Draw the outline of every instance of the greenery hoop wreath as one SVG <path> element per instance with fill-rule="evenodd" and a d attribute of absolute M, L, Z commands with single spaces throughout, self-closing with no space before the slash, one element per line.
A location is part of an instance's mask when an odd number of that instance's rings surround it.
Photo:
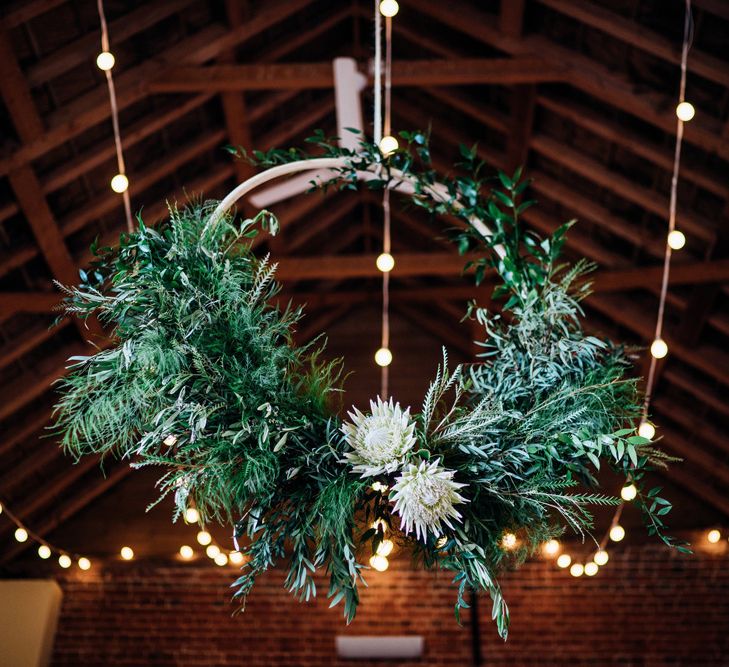
<path fill-rule="evenodd" d="M 616 505 L 621 499 L 599 493 L 596 473 L 603 464 L 634 482 L 649 532 L 685 550 L 664 533 L 663 517 L 671 505 L 645 486 L 644 473 L 668 458 L 634 429 L 642 403 L 623 348 L 582 332 L 580 300 L 588 294 L 585 261 L 569 266 L 558 260 L 569 223 L 545 239 L 524 228 L 518 216 L 534 202 L 521 200 L 528 183 L 517 174 L 488 178 L 474 151 L 464 147 L 452 178 L 436 174 L 431 165 L 427 137 L 422 132 L 401 133 L 404 146 L 388 156 L 364 140 L 357 151 L 343 150 L 320 132 L 309 140 L 319 153 L 315 159 L 297 149 L 242 156 L 268 169 L 234 190 L 224 202 L 195 203 L 183 209 L 170 206 L 169 219 L 154 230 L 140 222 L 137 232 L 122 235 L 118 247 L 95 249 L 96 260 L 79 287 L 65 288 L 67 312 L 85 319 L 94 313 L 113 327 L 116 346 L 73 361 L 69 374 L 59 382 L 62 394 L 55 413 L 64 448 L 76 457 L 97 452 L 131 458 L 134 466 L 162 466 L 161 496 L 174 495 L 177 517 L 193 503 L 203 520 L 231 522 L 246 559 L 233 594 L 243 605 L 258 575 L 284 560 L 288 569 L 286 587 L 303 601 L 316 596 L 315 573 L 328 575 L 331 607 L 341 602 L 348 622 L 354 617 L 368 559 L 385 539 L 397 540 L 419 567 L 451 571 L 456 588 L 456 616 L 471 590 L 489 591 L 499 634 L 507 635 L 508 612 L 496 579 L 500 570 L 518 565 L 542 543 L 569 528 L 584 536 L 593 527 L 589 505 Z M 470 263 L 477 283 L 493 274 L 500 313 L 472 306 L 467 313 L 484 328 L 479 361 L 450 369 L 446 352 L 418 412 L 403 408 L 393 398 L 377 397 L 364 412 L 355 408 L 340 420 L 337 408 L 342 399 L 342 363 L 322 361 L 322 341 L 296 348 L 291 337 L 302 310 L 273 306 L 275 265 L 252 254 L 252 239 L 262 231 L 277 233 L 277 219 L 265 210 L 244 221 L 228 211 L 242 193 L 276 175 L 313 167 L 327 169 L 332 178 L 312 184 L 316 187 L 391 189 L 405 193 L 412 204 L 459 221 L 450 234 L 461 253 L 479 253 L 480 259 Z M 519 536 L 518 549 L 505 551 L 501 540 L 507 530 Z"/>

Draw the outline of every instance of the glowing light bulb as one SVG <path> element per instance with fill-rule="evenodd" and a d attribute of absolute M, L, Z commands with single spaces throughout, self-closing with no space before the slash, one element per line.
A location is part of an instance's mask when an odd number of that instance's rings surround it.
<path fill-rule="evenodd" d="M 380 529 L 383 533 L 387 531 L 387 525 L 383 518 L 382 520 L 381 518 L 375 521 L 371 524 L 371 528 L 380 531 Z"/>
<path fill-rule="evenodd" d="M 79 558 L 77 563 L 80 569 L 81 569 L 85 571 L 90 569 L 91 567 L 91 562 L 88 558 L 84 557 L 80 557 L 82 558 Z"/>
<path fill-rule="evenodd" d="M 630 484 L 625 486 L 621 489 L 621 496 L 623 500 L 627 501 L 631 501 L 636 498 L 637 494 L 637 489 L 634 484 Z"/>
<path fill-rule="evenodd" d="M 128 561 L 134 559 L 134 553 L 133 549 L 125 545 L 120 551 L 121 558 Z"/>
<path fill-rule="evenodd" d="M 436 548 L 441 549 L 447 544 L 448 540 L 448 538 L 444 536 L 444 537 L 439 538 L 436 543 Z"/>
<path fill-rule="evenodd" d="M 386 367 L 390 365 L 392 361 L 393 356 L 389 348 L 383 347 L 377 350 L 374 357 L 376 364 L 382 367 Z"/>
<path fill-rule="evenodd" d="M 683 101 L 677 105 L 676 110 L 676 114 L 679 119 L 685 122 L 692 120 L 695 115 L 695 109 L 693 105 L 689 102 Z"/>
<path fill-rule="evenodd" d="M 28 537 L 28 532 L 24 528 L 20 527 L 16 529 L 14 535 L 16 540 L 21 543 L 27 541 Z"/>
<path fill-rule="evenodd" d="M 112 53 L 107 51 L 103 51 L 97 56 L 96 63 L 99 69 L 103 71 L 109 71 L 114 67 L 115 63 L 115 58 Z"/>
<path fill-rule="evenodd" d="M 71 558 L 66 554 L 63 554 L 59 557 L 58 562 L 61 567 L 65 569 L 69 568 L 71 566 L 72 562 Z"/>
<path fill-rule="evenodd" d="M 602 566 L 606 564 L 609 560 L 609 556 L 607 551 L 601 549 L 596 552 L 593 558 L 594 561 L 597 565 Z"/>
<path fill-rule="evenodd" d="M 175 445 L 177 441 L 177 437 L 173 435 L 168 435 L 164 440 L 163 442 L 166 446 L 171 447 Z"/>
<path fill-rule="evenodd" d="M 502 537 L 501 541 L 501 545 L 503 549 L 510 550 L 514 549 L 517 544 L 517 539 L 516 535 L 510 532 L 506 532 Z"/>
<path fill-rule="evenodd" d="M 657 338 L 652 342 L 650 349 L 651 355 L 657 359 L 664 358 L 668 352 L 668 346 L 662 338 Z"/>
<path fill-rule="evenodd" d="M 124 193 L 128 189 L 129 183 L 127 176 L 123 174 L 117 174 L 111 179 L 110 186 L 113 191 L 119 194 Z M 170 437 L 175 437 L 173 436 L 169 436 L 166 440 Z"/>
<path fill-rule="evenodd" d="M 377 257 L 376 262 L 376 266 L 378 270 L 384 273 L 390 272 L 395 266 L 395 261 L 393 257 L 390 253 L 382 253 Z"/>
<path fill-rule="evenodd" d="M 589 576 L 593 576 L 597 574 L 599 567 L 596 562 L 588 562 L 584 567 L 584 573 Z"/>
<path fill-rule="evenodd" d="M 655 429 L 654 425 L 647 421 L 642 421 L 638 429 L 638 433 L 640 436 L 650 440 L 652 440 L 655 435 Z"/>
<path fill-rule="evenodd" d="M 389 566 L 389 562 L 387 558 L 383 556 L 375 554 L 369 559 L 369 563 L 372 568 L 380 572 L 383 572 L 387 570 Z"/>
<path fill-rule="evenodd" d="M 227 565 L 228 561 L 228 556 L 224 553 L 220 552 L 213 559 L 216 565 L 221 566 L 221 567 Z"/>
<path fill-rule="evenodd" d="M 45 559 L 43 560 L 48 559 L 51 555 L 51 549 L 46 545 L 40 545 L 38 549 L 38 554 L 40 558 Z"/>
<path fill-rule="evenodd" d="M 200 517 L 197 509 L 193 507 L 190 507 L 185 510 L 185 518 L 186 522 L 191 523 L 197 523 Z"/>
<path fill-rule="evenodd" d="M 221 553 L 220 549 L 217 545 L 211 544 L 206 548 L 206 553 L 209 558 L 214 559 Z"/>
<path fill-rule="evenodd" d="M 212 540 L 211 534 L 204 530 L 200 530 L 197 534 L 196 538 L 199 544 L 203 546 L 209 545 Z"/>
<path fill-rule="evenodd" d="M 380 140 L 379 147 L 381 152 L 386 156 L 391 154 L 398 149 L 399 145 L 398 141 L 395 137 L 390 135 L 386 135 Z"/>
<path fill-rule="evenodd" d="M 675 250 L 679 250 L 684 247 L 686 242 L 686 238 L 682 231 L 676 230 L 672 230 L 668 235 L 667 242 L 671 249 Z"/>
<path fill-rule="evenodd" d="M 714 544 L 719 542 L 721 538 L 721 534 L 719 530 L 715 529 L 711 529 L 707 534 L 707 539 L 709 542 Z"/>
<path fill-rule="evenodd" d="M 583 575 L 584 571 L 584 566 L 579 563 L 574 563 L 570 568 L 570 574 L 575 577 L 579 577 Z"/>
<path fill-rule="evenodd" d="M 609 534 L 610 539 L 615 542 L 618 542 L 624 539 L 626 533 L 624 528 L 621 525 L 617 524 L 611 528 Z"/>
<path fill-rule="evenodd" d="M 3 511 L 3 507 L 1 503 L 0 504 L 0 513 L 1 515 Z"/>
<path fill-rule="evenodd" d="M 560 548 L 560 544 L 558 540 L 554 539 L 550 539 L 549 541 L 545 542 L 542 549 L 544 554 L 547 556 L 554 556 L 559 552 Z"/>
<path fill-rule="evenodd" d="M 379 10 L 382 15 L 388 18 L 392 18 L 398 13 L 399 9 L 399 3 L 395 0 L 382 0 L 379 6 Z"/>
<path fill-rule="evenodd" d="M 231 551 L 228 557 L 231 563 L 235 565 L 239 565 L 243 563 L 244 557 L 242 553 L 238 551 Z"/>
<path fill-rule="evenodd" d="M 179 553 L 182 558 L 186 560 L 190 560 L 194 554 L 193 548 L 187 545 L 184 545 L 180 547 Z"/>
<path fill-rule="evenodd" d="M 572 559 L 569 554 L 564 553 L 558 557 L 557 562 L 558 567 L 563 568 L 567 568 L 570 564 Z"/>
<path fill-rule="evenodd" d="M 378 481 L 376 481 L 371 486 L 372 490 L 383 493 L 387 491 L 389 487 L 386 485 Z"/>
<path fill-rule="evenodd" d="M 380 542 L 376 551 L 377 555 L 385 557 L 389 556 L 392 551 L 394 547 L 394 543 L 389 539 L 385 539 Z"/>

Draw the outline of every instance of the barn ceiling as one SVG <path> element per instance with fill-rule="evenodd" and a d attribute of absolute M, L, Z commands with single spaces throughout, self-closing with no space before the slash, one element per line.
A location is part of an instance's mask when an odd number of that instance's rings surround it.
<path fill-rule="evenodd" d="M 632 344 L 647 345 L 654 334 L 674 146 L 683 2 L 658 0 L 493 0 L 402 0 L 394 31 L 394 129 L 431 128 L 435 166 L 448 170 L 460 143 L 477 144 L 480 155 L 493 169 L 526 165 L 539 206 L 526 213 L 526 224 L 545 234 L 572 217 L 581 220 L 569 236 L 568 253 L 598 262 L 594 293 L 586 303 L 589 328 Z M 39 533 L 84 541 L 84 549 L 113 550 L 119 534 L 99 520 L 114 512 L 125 518 L 123 530 L 133 535 L 162 535 L 169 514 L 141 515 L 153 495 L 149 473 L 131 482 L 128 462 L 106 461 L 103 475 L 92 457 L 74 465 L 45 434 L 54 400 L 52 381 L 64 373 L 67 357 L 109 342 L 103 329 L 64 320 L 52 328 L 59 296 L 51 281 L 71 283 L 90 259 L 89 244 L 96 237 L 111 244 L 125 226 L 121 200 L 107 185 L 116 168 L 106 83 L 94 63 L 100 41 L 95 1 L 27 0 L 4 5 L 0 27 L 0 341 L 0 499 Z M 252 172 L 221 149 L 228 143 L 261 149 L 298 145 L 317 128 L 336 133 L 331 60 L 337 56 L 354 57 L 367 72 L 372 54 L 371 2 L 157 0 L 153 2 L 105 1 L 116 65 L 114 72 L 133 208 L 150 224 L 165 215 L 167 199 L 181 201 L 196 193 L 219 198 Z M 662 474 L 684 506 L 677 519 L 684 527 L 707 524 L 729 514 L 729 231 L 729 1 L 694 0 L 694 31 L 686 93 L 699 112 L 686 128 L 680 178 L 678 226 L 687 234 L 687 246 L 675 255 L 666 322 L 670 356 L 660 365 L 653 410 L 667 450 L 687 461 Z M 366 192 L 303 196 L 275 207 L 284 231 L 268 248 L 280 262 L 286 296 L 309 305 L 298 337 L 303 341 L 327 330 L 332 354 L 342 354 L 352 371 L 346 400 L 361 403 L 377 390 L 376 372 L 370 361 L 379 333 L 379 286 L 373 260 L 382 242 L 380 204 Z M 403 205 L 394 210 L 393 245 L 401 274 L 393 274 L 393 392 L 402 402 L 417 404 L 444 343 L 460 361 L 473 356 L 472 328 L 459 322 L 469 297 L 488 302 L 488 287 L 476 292 L 460 275 L 460 262 L 433 222 Z M 0 566 L 22 561 L 24 546 L 11 542 L 11 522 L 0 522 Z M 644 374 L 645 354 L 638 351 L 636 372 Z"/>

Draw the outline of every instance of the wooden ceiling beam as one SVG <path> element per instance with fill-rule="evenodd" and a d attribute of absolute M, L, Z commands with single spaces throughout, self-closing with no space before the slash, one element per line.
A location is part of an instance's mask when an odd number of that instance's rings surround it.
<path fill-rule="evenodd" d="M 13 449 L 33 436 L 39 434 L 50 421 L 51 417 L 52 408 L 50 404 L 46 402 L 39 406 L 27 417 L 12 427 L 4 428 L 2 438 L 0 438 L 0 457 L 7 455 Z"/>
<path fill-rule="evenodd" d="M 13 4 L 3 10 L 1 20 L 2 26 L 7 29 L 16 27 L 21 25 L 44 13 L 48 12 L 66 2 L 66 0 L 17 0 Z"/>
<path fill-rule="evenodd" d="M 525 9 L 525 0 L 501 0 L 500 4 L 499 21 L 499 25 L 501 32 L 510 37 L 518 38 L 522 35 Z"/>
<path fill-rule="evenodd" d="M 153 93 L 208 92 L 285 89 L 333 89 L 334 80 L 331 62 L 196 66 L 178 67 L 166 72 L 158 79 L 149 84 L 148 89 Z M 560 68 L 546 67 L 542 60 L 534 58 L 476 58 L 452 60 L 395 60 L 392 69 L 392 86 L 425 86 L 498 84 L 507 85 L 562 80 Z"/>
<path fill-rule="evenodd" d="M 697 436 L 708 444 L 701 443 L 699 447 L 700 451 L 695 456 L 685 457 L 697 461 L 696 457 L 702 455 L 708 451 L 717 450 L 724 454 L 729 454 L 729 438 L 722 429 L 712 426 L 697 410 L 690 408 L 675 400 L 664 396 L 660 396 L 653 399 L 651 406 L 658 417 L 656 421 L 659 426 L 663 424 L 665 420 L 681 426 L 694 440 Z M 729 485 L 729 466 L 726 466 L 724 483 Z"/>
<path fill-rule="evenodd" d="M 693 475 L 676 465 L 673 465 L 659 471 L 660 475 L 683 487 L 694 495 L 720 511 L 725 515 L 729 517 L 729 498 L 724 492 L 718 491 L 712 487 L 698 479 Z"/>

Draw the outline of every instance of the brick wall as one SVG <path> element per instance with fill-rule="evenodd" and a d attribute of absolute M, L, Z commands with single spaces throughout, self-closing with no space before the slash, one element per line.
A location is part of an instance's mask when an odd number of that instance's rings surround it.
<path fill-rule="evenodd" d="M 337 634 L 424 634 L 427 647 L 421 665 L 471 665 L 471 635 L 467 615 L 459 628 L 452 615 L 453 591 L 445 574 L 410 572 L 406 561 L 395 561 L 387 574 L 369 574 L 370 587 L 362 594 L 362 606 L 354 624 L 346 628 L 337 610 L 328 610 L 324 599 L 301 606 L 282 589 L 280 573 L 274 572 L 260 579 L 245 614 L 231 618 L 228 587 L 235 570 L 207 564 L 120 563 L 84 573 L 77 570 L 63 574 L 64 601 L 56 641 L 54 665 L 78 667 L 88 665 L 246 665 L 313 665 L 350 664 L 366 667 L 367 663 L 336 662 L 333 640 Z M 729 665 L 729 576 L 725 556 L 701 554 L 685 558 L 653 545 L 616 550 L 609 564 L 594 578 L 575 580 L 549 563 L 533 562 L 503 578 L 504 591 L 511 608 L 512 624 L 508 643 L 501 642 L 488 618 L 488 600 L 481 599 L 483 664 L 516 666 L 623 665 L 654 667 L 669 665 Z"/>

